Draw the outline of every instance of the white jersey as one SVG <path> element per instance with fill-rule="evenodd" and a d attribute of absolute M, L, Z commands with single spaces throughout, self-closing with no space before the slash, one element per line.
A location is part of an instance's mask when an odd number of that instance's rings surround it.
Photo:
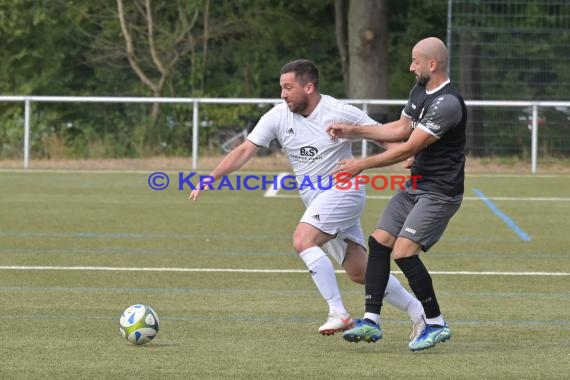
<path fill-rule="evenodd" d="M 318 184 L 321 183 L 323 188 L 330 184 L 329 176 L 336 170 L 336 163 L 340 160 L 353 158 L 350 140 L 344 139 L 333 140 L 326 130 L 329 125 L 336 123 L 344 123 L 354 125 L 369 125 L 378 124 L 363 111 L 353 106 L 327 95 L 322 95 L 319 103 L 310 115 L 306 117 L 292 112 L 285 103 L 280 103 L 274 107 L 263 116 L 248 137 L 250 141 L 259 146 L 268 147 L 273 139 L 277 139 L 283 148 L 292 166 L 302 198 L 307 205 L 320 192 Z M 305 185 L 309 179 L 314 186 L 315 190 L 302 185 L 304 181 Z"/>

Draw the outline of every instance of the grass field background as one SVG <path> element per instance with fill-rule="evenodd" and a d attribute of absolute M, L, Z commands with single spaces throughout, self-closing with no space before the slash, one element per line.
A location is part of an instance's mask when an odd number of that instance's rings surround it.
<path fill-rule="evenodd" d="M 154 378 L 169 379 L 403 379 L 410 378 L 475 379 L 570 378 L 570 255 L 569 251 L 570 175 L 471 175 L 467 177 L 464 203 L 441 241 L 423 258 L 432 275 L 443 312 L 455 334 L 449 342 L 419 353 L 410 352 L 407 345 L 411 326 L 405 315 L 388 306 L 383 315 L 384 338 L 375 344 L 348 344 L 340 336 L 322 337 L 316 331 L 326 317 L 327 307 L 291 246 L 291 236 L 304 207 L 294 191 L 280 191 L 276 197 L 264 197 L 264 191 L 213 191 L 203 194 L 197 203 L 186 200 L 187 191 L 176 190 L 176 172 L 167 172 L 173 181 L 166 191 L 152 191 L 146 182 L 151 171 L 136 172 L 24 171 L 11 170 L 0 173 L 0 320 L 2 327 L 0 379 Z M 151 304 L 161 319 L 161 330 L 157 338 L 146 346 L 135 347 L 119 336 L 118 319 L 125 307 L 137 303 Z M 343 272 L 338 277 L 346 305 L 356 318 L 363 312 L 363 287 L 350 282 Z M 362 221 L 366 233 L 371 231 L 391 192 L 371 192 Z M 532 239 L 526 242 L 478 197 L 477 188 Z"/>

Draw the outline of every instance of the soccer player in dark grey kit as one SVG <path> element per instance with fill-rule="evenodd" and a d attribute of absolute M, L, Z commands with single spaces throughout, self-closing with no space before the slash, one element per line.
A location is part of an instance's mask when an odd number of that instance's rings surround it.
<path fill-rule="evenodd" d="M 463 199 L 464 183 L 466 109 L 462 97 L 451 83 L 447 73 L 448 52 L 443 42 L 433 36 L 420 41 L 413 47 L 410 71 L 415 74 L 416 83 L 399 120 L 377 127 L 366 127 L 335 124 L 329 127 L 329 133 L 335 138 L 349 138 L 360 137 L 383 142 L 406 141 L 379 154 L 365 158 L 339 161 L 338 172 L 346 172 L 355 175 L 366 169 L 387 166 L 414 157 L 410 174 L 421 177 L 414 188 L 409 180 L 405 189 L 395 193 L 384 211 L 375 230 L 369 238 L 369 254 L 366 274 L 364 319 L 358 321 L 354 327 L 344 332 L 343 339 L 352 342 L 366 341 L 375 342 L 381 338 L 380 315 L 384 293 L 390 271 L 391 254 L 406 277 L 413 292 L 424 307 L 426 328 L 408 344 L 412 351 L 427 349 L 451 338 L 451 330 L 442 316 L 429 273 L 419 257 L 420 251 L 426 251 L 440 239 L 449 221 L 459 208 Z"/>

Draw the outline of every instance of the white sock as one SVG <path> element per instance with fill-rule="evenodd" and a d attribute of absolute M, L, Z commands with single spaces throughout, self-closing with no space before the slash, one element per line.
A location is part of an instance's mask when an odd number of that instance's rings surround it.
<path fill-rule="evenodd" d="M 397 278 L 391 274 L 390 275 L 389 279 L 384 297 L 385 301 L 398 309 L 406 312 L 414 323 L 421 320 L 422 316 L 424 313 L 423 307 L 419 301 L 410 293 L 405 289 Z"/>
<path fill-rule="evenodd" d="M 380 323 L 380 316 L 377 314 L 366 312 L 365 311 L 364 318 L 364 319 L 368 319 L 378 324 Z"/>
<path fill-rule="evenodd" d="M 442 315 L 441 314 L 437 317 L 433 318 L 425 318 L 426 324 L 432 325 L 435 325 L 444 326 L 445 322 L 445 321 Z"/>
<path fill-rule="evenodd" d="M 334 312 L 342 314 L 346 313 L 338 285 L 334 268 L 330 260 L 323 250 L 316 246 L 307 249 L 299 254 L 300 258 L 303 260 L 310 272 L 313 280 L 317 288 L 323 297 L 328 302 L 330 312 Z"/>

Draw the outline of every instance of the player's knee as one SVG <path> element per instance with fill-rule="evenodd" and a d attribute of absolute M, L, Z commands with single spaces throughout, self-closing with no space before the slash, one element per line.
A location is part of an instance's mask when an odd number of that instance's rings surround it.
<path fill-rule="evenodd" d="M 386 247 L 394 247 L 395 241 L 396 241 L 396 237 L 387 232 L 383 230 L 377 229 L 371 235 L 372 238 L 378 243 Z"/>
<path fill-rule="evenodd" d="M 410 257 L 411 255 L 406 252 L 399 250 L 395 250 L 392 252 L 392 256 L 394 260 L 402 259 L 403 258 Z"/>
<path fill-rule="evenodd" d="M 293 237 L 293 246 L 298 255 L 307 249 L 312 247 L 316 245 L 312 242 L 308 241 L 302 234 L 295 234 Z"/>
<path fill-rule="evenodd" d="M 398 238 L 394 246 L 392 253 L 393 259 L 401 259 L 414 256 L 418 256 L 421 251 L 422 247 L 420 244 L 406 238 Z"/>

